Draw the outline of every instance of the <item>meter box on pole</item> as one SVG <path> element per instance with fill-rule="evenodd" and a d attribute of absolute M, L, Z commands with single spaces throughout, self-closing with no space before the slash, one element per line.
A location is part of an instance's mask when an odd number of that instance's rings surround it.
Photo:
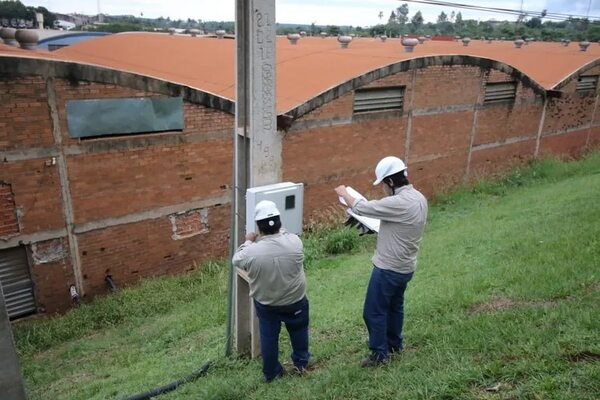
<path fill-rule="evenodd" d="M 275 203 L 281 214 L 282 227 L 287 231 L 299 235 L 302 233 L 303 208 L 303 183 L 284 182 L 265 186 L 251 188 L 246 191 L 246 232 L 257 232 L 257 228 L 253 217 L 256 204 L 264 200 L 269 200 Z"/>

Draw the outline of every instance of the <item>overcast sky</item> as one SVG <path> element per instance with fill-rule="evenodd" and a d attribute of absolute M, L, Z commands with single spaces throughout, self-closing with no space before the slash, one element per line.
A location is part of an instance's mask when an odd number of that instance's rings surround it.
<path fill-rule="evenodd" d="M 387 20 L 392 10 L 401 5 L 402 1 L 390 0 L 276 0 L 277 23 L 298 23 L 309 24 L 314 22 L 318 25 L 339 25 L 370 26 L 380 23 L 378 15 L 381 10 L 384 14 L 383 23 Z M 116 15 L 124 14 L 156 18 L 161 16 L 173 19 L 194 19 L 224 21 L 233 21 L 235 0 L 100 0 L 100 9 L 102 13 Z M 524 0 L 523 9 L 534 11 L 546 9 L 551 12 L 586 15 L 590 0 Z M 93 14 L 98 12 L 97 0 L 24 0 L 25 5 L 43 6 L 55 12 Z M 409 2 L 409 16 L 413 15 L 417 10 L 421 10 L 426 22 L 434 22 L 442 10 L 450 15 L 451 8 L 432 6 Z M 520 9 L 521 0 L 488 1 L 484 0 L 462 0 L 458 3 L 515 9 Z M 488 13 L 484 13 L 455 9 L 462 12 L 463 19 L 505 19 L 514 20 L 516 16 Z M 600 16 L 600 0 L 592 0 L 590 16 Z"/>

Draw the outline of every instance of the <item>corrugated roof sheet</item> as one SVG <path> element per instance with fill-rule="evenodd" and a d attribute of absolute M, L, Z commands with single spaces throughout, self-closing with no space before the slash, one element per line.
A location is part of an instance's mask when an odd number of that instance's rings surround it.
<path fill-rule="evenodd" d="M 373 38 L 356 38 L 347 49 L 341 49 L 336 38 L 307 37 L 300 39 L 298 45 L 291 45 L 285 37 L 277 37 L 277 112 L 283 113 L 302 104 L 323 92 L 344 82 L 378 68 L 412 58 L 441 55 L 469 55 L 483 57 L 503 62 L 518 69 L 549 90 L 565 78 L 585 65 L 600 58 L 600 46 L 592 43 L 587 52 L 580 52 L 577 42 L 565 47 L 558 43 L 537 42 L 516 50 L 514 43 L 497 41 L 490 44 L 482 41 L 473 40 L 467 48 L 460 42 L 429 41 L 416 47 L 413 53 L 405 53 L 399 39 L 388 39 L 385 43 Z M 12 48 L 0 47 L 0 55 L 4 54 L 16 56 L 26 55 L 92 64 L 154 77 L 196 88 L 200 90 L 233 100 L 235 96 L 235 41 L 152 33 L 129 33 L 108 36 L 72 45 L 51 53 L 29 52 Z"/>

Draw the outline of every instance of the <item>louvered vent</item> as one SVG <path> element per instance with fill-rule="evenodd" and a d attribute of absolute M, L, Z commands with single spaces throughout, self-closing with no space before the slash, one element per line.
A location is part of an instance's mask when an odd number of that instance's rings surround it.
<path fill-rule="evenodd" d="M 581 76 L 578 80 L 576 88 L 576 91 L 590 91 L 596 90 L 598 80 L 598 76 L 596 75 L 592 75 L 594 76 Z"/>
<path fill-rule="evenodd" d="M 354 113 L 360 113 L 376 111 L 393 110 L 402 110 L 405 87 L 388 87 L 384 88 L 380 88 L 356 90 L 354 98 Z"/>
<path fill-rule="evenodd" d="M 486 84 L 485 91 L 485 96 L 484 103 L 486 104 L 503 102 L 514 101 L 516 97 L 516 92 L 517 86 L 516 82 L 502 82 L 500 83 L 490 83 Z"/>

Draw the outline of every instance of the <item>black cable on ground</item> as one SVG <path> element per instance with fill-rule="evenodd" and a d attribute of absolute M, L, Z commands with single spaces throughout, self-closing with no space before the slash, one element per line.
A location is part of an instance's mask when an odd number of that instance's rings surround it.
<path fill-rule="evenodd" d="M 139 394 L 128 397 L 124 400 L 147 400 L 153 397 L 161 395 L 169 392 L 174 390 L 182 385 L 190 382 L 205 374 L 213 362 L 209 360 L 200 368 L 188 376 L 184 378 L 163 386 L 144 393 Z"/>

